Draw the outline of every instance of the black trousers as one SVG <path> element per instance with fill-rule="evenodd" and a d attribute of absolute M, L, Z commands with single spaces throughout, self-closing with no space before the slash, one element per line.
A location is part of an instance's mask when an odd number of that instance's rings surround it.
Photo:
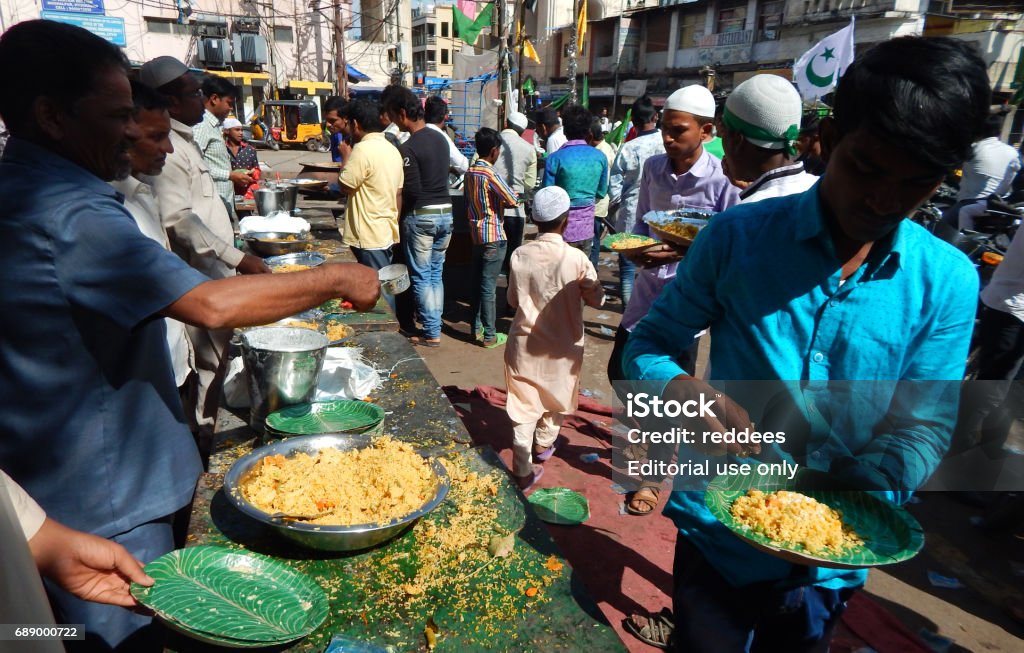
<path fill-rule="evenodd" d="M 977 380 L 966 382 L 961 392 L 960 406 L 957 424 L 953 437 L 953 451 L 961 451 L 978 443 L 976 439 L 979 429 L 981 433 L 981 444 L 1000 450 L 1012 424 L 1013 416 L 1005 404 L 1011 383 L 1018 373 L 1024 360 L 1024 322 L 1008 313 L 986 307 L 982 314 L 979 329 L 980 350 L 978 356 L 978 369 Z"/>

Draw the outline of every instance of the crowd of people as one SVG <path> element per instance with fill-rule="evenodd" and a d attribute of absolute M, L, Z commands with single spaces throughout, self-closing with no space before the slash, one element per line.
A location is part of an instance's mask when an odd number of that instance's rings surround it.
<path fill-rule="evenodd" d="M 654 384 L 663 397 L 684 401 L 712 393 L 726 409 L 715 428 L 743 428 L 760 418 L 709 384 L 715 381 L 959 381 L 963 376 L 978 301 L 978 276 L 965 256 L 906 219 L 983 140 L 991 96 L 985 63 L 971 45 L 950 38 L 903 37 L 883 43 L 860 56 L 841 77 L 830 115 L 805 110 L 791 82 L 767 73 L 742 82 L 721 103 L 702 85 L 683 86 L 668 96 L 660 113 L 646 96 L 632 104 L 632 139 L 610 144 L 608 118 L 573 105 L 528 116 L 510 112 L 501 130 L 479 128 L 471 161 L 447 135 L 445 102 L 390 85 L 378 101 L 329 99 L 323 115 L 334 141 L 345 208 L 341 236 L 358 263 L 326 265 L 282 277 L 234 246 L 234 196 L 254 183 L 259 164 L 232 118 L 234 90 L 219 77 L 200 79 L 180 61 L 164 56 L 145 63 L 134 77 L 120 49 L 79 28 L 49 21 L 27 21 L 0 35 L 0 61 L 18 92 L 0 97 L 0 114 L 12 133 L 0 161 L 0 225 L 9 253 L 0 295 L 0 468 L 4 470 L 0 533 L 22 533 L 60 621 L 85 624 L 94 650 L 142 650 L 155 644 L 149 617 L 129 611 L 128 581 L 148 582 L 139 565 L 175 548 L 175 512 L 189 505 L 216 415 L 225 349 L 231 328 L 268 323 L 341 296 L 363 311 L 379 299 L 378 269 L 399 262 L 408 266 L 413 290 L 390 298 L 403 335 L 417 346 L 442 347 L 443 273 L 454 222 L 451 178 L 461 178 L 472 244 L 473 296 L 471 338 L 504 351 L 513 478 L 524 492 L 533 487 L 556 448 L 561 419 L 576 410 L 584 350 L 583 305 L 601 306 L 606 296 L 595 267 L 604 228 L 648 236 L 647 213 L 697 208 L 717 214 L 690 247 L 666 242 L 617 258 L 623 315 L 607 368 L 618 392 L 629 380 Z M 673 574 L 674 644 L 677 651 L 826 651 L 831 629 L 867 572 L 794 565 L 751 549 L 711 516 L 699 491 L 673 491 L 664 512 L 679 528 Z M 885 420 L 873 423 L 847 405 L 827 405 L 831 420 L 852 426 L 841 434 L 809 417 L 808 437 L 785 453 L 853 488 L 876 491 L 901 504 L 927 479 L 949 447 L 957 406 L 933 396 L 923 423 L 921 408 L 887 396 Z M 630 499 L 626 510 L 638 516 L 656 512 L 664 478 L 650 477 Z M 34 600 L 7 621 L 41 622 L 50 617 L 38 582 L 25 582 Z M 514 318 L 508 334 L 498 333 L 495 299 L 503 270 Z M 762 453 L 757 445 L 689 446 L 705 455 L 743 457 Z M 694 375 L 698 341 L 712 336 L 707 378 Z M 22 550 L 1 563 L 24 572 L 29 559 Z M 539 234 L 523 242 L 528 220 Z"/>

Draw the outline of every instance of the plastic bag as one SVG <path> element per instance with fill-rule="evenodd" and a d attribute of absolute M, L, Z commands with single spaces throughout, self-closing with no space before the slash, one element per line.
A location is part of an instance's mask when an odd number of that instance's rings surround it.
<path fill-rule="evenodd" d="M 248 386 L 248 377 L 245 370 L 244 361 L 241 355 L 231 359 L 223 383 L 223 391 L 225 404 L 231 408 L 243 408 L 250 406 L 250 400 Z"/>
<path fill-rule="evenodd" d="M 362 399 L 371 394 L 382 382 L 377 370 L 362 357 L 362 349 L 353 347 L 332 347 L 327 350 L 314 401 L 327 401 L 341 399 Z"/>

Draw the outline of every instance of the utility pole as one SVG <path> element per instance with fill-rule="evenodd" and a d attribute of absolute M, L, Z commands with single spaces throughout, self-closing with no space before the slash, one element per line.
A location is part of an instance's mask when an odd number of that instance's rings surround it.
<path fill-rule="evenodd" d="M 496 5 L 498 24 L 499 47 L 498 52 L 498 78 L 499 88 L 498 97 L 504 100 L 498 108 L 497 114 L 498 122 L 497 126 L 499 131 L 504 127 L 505 118 L 508 112 L 507 105 L 509 99 L 507 91 L 508 69 L 508 56 L 507 47 L 508 33 L 506 0 L 494 0 Z"/>
<path fill-rule="evenodd" d="M 579 33 L 578 29 L 579 25 L 580 0 L 574 0 L 573 4 L 572 33 L 570 41 L 570 50 L 568 66 L 569 98 L 569 103 L 573 104 L 577 103 L 577 58 Z"/>
<path fill-rule="evenodd" d="M 342 97 L 348 97 L 347 80 L 347 69 L 345 55 L 345 43 L 344 32 L 342 23 L 341 0 L 333 0 L 334 6 L 334 14 L 333 18 L 334 26 L 335 70 L 336 83 L 338 94 Z"/>

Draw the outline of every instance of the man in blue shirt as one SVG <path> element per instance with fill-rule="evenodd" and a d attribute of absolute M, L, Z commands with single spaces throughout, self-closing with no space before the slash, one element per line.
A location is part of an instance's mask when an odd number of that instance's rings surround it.
<path fill-rule="evenodd" d="M 0 234 L 5 245 L 6 263 L 0 270 L 0 464 L 53 518 L 71 527 L 117 541 L 144 564 L 174 548 L 169 516 L 189 503 L 202 465 L 184 418 L 166 342 L 163 316 L 209 329 L 265 324 L 342 295 L 363 311 L 374 305 L 380 290 L 373 271 L 358 265 L 323 266 L 316 271 L 210 280 L 141 232 L 108 181 L 130 172 L 129 146 L 141 135 L 134 120 L 127 59 L 116 47 L 80 28 L 50 21 L 25 21 L 0 36 L 0 68 L 10 71 L 17 93 L 0 94 L 0 113 L 13 134 L 0 162 Z M 110 650 L 134 635 L 124 650 L 147 651 L 154 644 L 137 638 L 151 619 L 116 607 L 87 603 L 51 586 L 50 597 L 62 622 L 86 624 L 86 650 Z"/>
<path fill-rule="evenodd" d="M 625 349 L 627 378 L 653 383 L 666 399 L 682 401 L 704 394 L 718 397 L 713 430 L 750 427 L 748 413 L 728 396 L 683 373 L 675 360 L 701 329 L 711 328 L 711 379 L 791 382 L 807 405 L 800 415 L 810 426 L 804 450 L 785 449 L 808 467 L 824 471 L 846 489 L 884 491 L 891 500 L 903 501 L 930 476 L 946 451 L 956 411 L 956 386 L 963 372 L 977 301 L 977 276 L 966 257 L 904 218 L 932 194 L 947 172 L 965 159 L 988 111 L 990 94 L 985 64 L 969 45 L 954 39 L 909 37 L 885 42 L 856 60 L 843 76 L 836 94 L 835 117 L 822 122 L 821 138 L 828 169 L 821 182 L 802 194 L 738 206 L 714 218 L 694 242 L 673 280 L 634 330 Z M 665 511 L 679 528 L 674 575 L 675 636 L 677 651 L 825 651 L 831 630 L 853 591 L 864 583 L 866 572 L 792 565 L 751 548 L 716 521 L 704 505 L 704 492 L 676 491 Z M 874 394 L 868 409 L 856 410 L 820 390 L 824 381 L 913 381 L 898 391 L 895 383 L 856 387 Z M 679 452 L 711 456 L 760 454 L 760 446 L 733 444 L 724 447 L 693 445 Z M 911 403 L 901 391 L 919 395 Z"/>

